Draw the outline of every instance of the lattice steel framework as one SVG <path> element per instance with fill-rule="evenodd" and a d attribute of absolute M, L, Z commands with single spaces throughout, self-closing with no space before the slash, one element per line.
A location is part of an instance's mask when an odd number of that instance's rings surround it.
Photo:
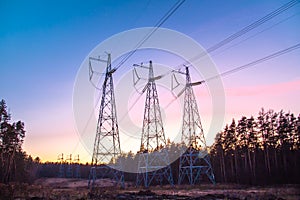
<path fill-rule="evenodd" d="M 78 178 L 77 179 L 81 178 L 81 168 L 79 156 L 78 154 L 77 157 L 76 156 L 73 163 L 75 163 L 75 167 L 74 178 Z"/>
<path fill-rule="evenodd" d="M 60 178 L 64 178 L 65 176 L 65 165 L 64 160 L 63 153 L 58 156 L 59 170 L 58 177 Z"/>
<path fill-rule="evenodd" d="M 138 154 L 139 158 L 138 165 L 138 171 L 137 178 L 136 182 L 137 186 L 143 185 L 144 187 L 148 187 L 152 184 L 161 184 L 166 181 L 173 186 L 173 179 L 170 165 L 168 152 L 166 148 L 166 142 L 164 130 L 161 115 L 159 104 L 158 96 L 156 87 L 154 74 L 153 70 L 152 61 L 150 61 L 149 67 L 140 65 L 141 67 L 149 69 L 149 75 L 148 82 L 143 91 L 146 91 L 146 100 L 145 104 L 143 124 L 141 142 L 140 150 Z"/>
<path fill-rule="evenodd" d="M 92 167 L 90 171 L 89 186 L 94 187 L 96 179 L 100 178 L 109 177 L 114 179 L 116 184 L 120 184 L 124 188 L 124 174 L 122 170 L 122 165 L 121 161 L 117 158 L 121 155 L 121 151 L 116 109 L 115 98 L 114 92 L 113 79 L 112 74 L 116 71 L 111 66 L 111 56 L 112 55 L 108 54 L 107 64 L 104 82 L 102 88 L 102 94 L 98 120 L 92 160 Z M 104 61 L 99 59 L 93 59 L 95 60 Z"/>
<path fill-rule="evenodd" d="M 182 149 L 183 153 L 180 158 L 178 185 L 186 181 L 192 185 L 201 182 L 205 175 L 206 175 L 211 182 L 215 184 L 215 180 L 207 148 L 202 126 L 195 97 L 192 86 L 188 67 L 186 67 L 186 81 L 184 103 L 183 119 L 182 132 L 182 136 L 181 141 L 183 146 Z"/>
<path fill-rule="evenodd" d="M 68 155 L 66 160 L 67 166 L 66 177 L 68 178 L 72 178 L 73 176 L 73 171 L 72 158 L 72 154 L 69 155 L 69 157 Z"/>

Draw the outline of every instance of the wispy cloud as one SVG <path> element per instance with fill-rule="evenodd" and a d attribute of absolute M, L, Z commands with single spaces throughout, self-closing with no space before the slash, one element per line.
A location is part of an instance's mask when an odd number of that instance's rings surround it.
<path fill-rule="evenodd" d="M 246 96 L 275 95 L 282 95 L 291 92 L 296 92 L 296 91 L 300 92 L 300 79 L 299 79 L 291 81 L 265 85 L 251 86 L 242 87 L 226 88 L 225 90 L 227 98 L 229 96 Z"/>

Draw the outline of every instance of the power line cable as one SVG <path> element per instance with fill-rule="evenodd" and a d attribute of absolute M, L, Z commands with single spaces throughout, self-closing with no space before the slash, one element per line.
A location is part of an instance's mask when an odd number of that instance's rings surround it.
<path fill-rule="evenodd" d="M 84 127 L 82 131 L 83 134 L 82 134 L 79 136 L 83 135 L 86 131 L 88 127 L 88 125 L 94 114 L 94 108 L 95 110 L 100 100 L 101 96 L 100 94 L 97 99 L 96 103 L 93 110 L 92 111 L 89 117 L 87 122 Z M 73 154 L 77 148 L 80 142 L 80 140 L 78 140 L 78 141 L 73 149 L 71 154 Z"/>
<path fill-rule="evenodd" d="M 177 9 L 186 1 L 184 0 L 181 0 L 177 1 L 163 17 L 156 23 L 155 28 L 144 37 L 144 39 L 139 42 L 133 51 L 130 52 L 126 57 L 121 60 L 119 64 L 115 67 L 115 71 L 117 70 L 131 57 L 138 49 L 140 47 L 155 33 L 157 29 L 163 25 L 170 17 L 170 16 L 174 14 Z M 83 133 L 85 132 L 88 125 L 93 115 L 94 111 L 93 110 L 84 128 Z M 90 81 L 92 84 L 96 89 L 101 90 L 101 88 L 98 88 L 91 80 L 91 75 L 90 77 Z M 140 95 L 135 102 L 136 102 L 140 99 L 141 95 Z M 78 144 L 79 143 L 77 143 L 73 151 L 77 148 Z M 99 97 L 96 104 L 97 106 L 99 99 L 100 101 L 100 97 Z M 134 105 L 133 104 L 130 108 L 130 110 L 132 109 Z M 95 73 L 92 68 L 91 67 L 92 73 Z M 124 118 L 126 115 L 123 116 L 123 117 Z"/>
<path fill-rule="evenodd" d="M 276 16 L 295 5 L 300 2 L 298 1 L 293 0 L 284 5 L 260 19 L 252 23 L 251 24 L 232 35 L 221 41 L 215 45 L 210 48 L 203 54 L 196 56 L 201 58 L 201 57 L 205 55 L 209 52 L 212 52 L 244 34 L 257 27 L 263 23 L 271 19 Z M 275 24 L 251 36 L 240 42 L 240 43 L 247 40 L 255 36 L 272 28 L 277 25 L 278 25 L 295 16 L 296 14 L 282 20 Z M 208 78 L 210 79 L 214 79 L 219 77 L 220 76 L 225 76 L 232 73 L 234 73 L 230 71 L 237 70 L 242 70 L 238 68 L 235 68 L 235 69 L 228 71 L 214 77 Z M 130 109 L 123 116 L 121 120 L 122 121 L 125 117 L 132 109 L 138 100 L 139 100 L 143 93 L 141 93 L 138 97 L 130 107 Z M 261 59 L 262 60 L 257 60 L 253 62 L 259 62 L 255 64 L 252 62 L 240 67 L 241 68 L 245 67 L 246 68 L 260 63 L 261 62 L 266 61 Z M 161 75 L 158 76 L 161 77 L 161 78 L 171 73 L 176 70 L 173 69 Z M 285 52 L 278 52 L 271 55 L 269 56 L 275 56 L 275 57 L 279 56 L 283 53 Z M 176 98 L 170 102 L 166 107 L 167 108 L 178 98 Z M 177 70 L 180 70 L 183 66 L 184 65 L 179 65 Z M 288 52 L 294 50 L 289 50 L 289 48 L 284 50 L 283 51 L 287 50 Z M 270 58 L 265 57 L 264 59 L 269 60 Z M 238 43 L 234 45 L 234 46 L 238 44 L 240 44 Z M 228 48 L 232 48 L 233 46 L 232 46 Z M 182 92 L 180 92 L 181 96 Z M 247 30 L 247 32 L 244 31 Z M 205 80 L 208 81 L 210 80 Z M 193 83 L 196 84 L 198 83 Z"/>
<path fill-rule="evenodd" d="M 191 83 L 192 86 L 199 85 L 212 80 L 229 75 L 237 72 L 242 70 L 256 65 L 271 59 L 275 58 L 293 51 L 299 48 L 300 48 L 300 43 L 297 44 L 292 46 L 285 49 L 281 50 L 269 55 L 259 59 L 243 65 L 221 73 L 219 75 L 213 76 L 204 80 L 199 81 Z M 172 100 L 164 109 L 167 109 L 176 99 L 180 97 L 183 92 L 181 91 L 177 97 Z M 184 91 L 185 87 L 183 90 Z"/>
<path fill-rule="evenodd" d="M 209 48 L 208 49 L 207 51 L 202 53 L 191 59 L 191 61 L 194 61 L 202 57 L 207 54 L 216 50 L 237 38 L 247 33 L 257 27 L 268 21 L 285 11 L 299 3 L 299 0 L 293 0 L 283 5 L 277 9 L 268 14 L 256 21 L 247 26 L 235 33 L 229 36 L 228 37 Z M 118 65 L 117 64 L 116 70 L 120 68 L 122 64 L 124 64 L 137 50 L 143 43 L 147 41 L 156 30 L 184 3 L 184 1 L 178 1 L 178 2 L 174 4 L 171 8 L 161 19 L 156 25 L 157 27 L 152 30 L 144 39 L 139 42 L 134 50 L 123 59 L 122 59 Z M 159 76 L 161 77 L 161 78 L 173 72 L 175 70 L 170 70 L 170 71 Z M 181 69 L 182 67 L 185 63 L 183 63 L 176 68 Z M 279 24 L 278 22 L 276 25 Z"/>
<path fill-rule="evenodd" d="M 223 50 L 213 54 L 211 55 L 214 56 L 219 55 L 232 48 L 239 45 L 240 44 L 244 42 L 257 36 L 258 35 L 267 31 L 291 19 L 299 14 L 300 14 L 300 12 L 297 13 L 292 15 L 288 17 L 283 19 L 276 23 L 258 32 L 240 41 L 228 47 Z"/>
<path fill-rule="evenodd" d="M 212 52 L 229 43 L 235 39 L 245 34 L 275 17 L 299 3 L 299 0 L 292 0 L 260 19 L 256 21 L 245 27 L 239 31 L 233 34 L 221 41 L 211 47 L 207 49 L 207 51 L 200 54 L 196 56 L 189 61 L 190 62 L 197 60 L 207 54 Z M 115 70 L 119 69 L 138 49 L 140 47 L 147 41 L 164 22 L 183 4 L 185 0 L 179 1 L 174 4 L 170 10 L 166 13 L 156 25 L 156 27 L 144 37 L 144 39 L 139 42 L 133 51 L 130 52 L 127 56 L 123 58 L 120 62 L 115 68 Z M 195 85 L 203 83 L 219 77 L 221 76 L 225 76 L 230 74 L 252 66 L 287 53 L 296 49 L 298 49 L 300 44 L 297 44 L 287 49 L 280 51 L 258 60 L 252 62 L 234 69 L 224 72 L 218 75 L 202 81 L 193 83 Z M 130 111 L 135 104 L 140 98 L 142 95 L 141 93 L 137 99 L 136 99 L 134 103 L 130 108 Z M 177 97 L 168 104 L 164 109 L 168 108 L 171 103 L 175 101 L 179 97 Z M 163 77 L 169 74 L 175 70 L 171 70 L 171 71 L 159 76 Z M 186 62 L 178 66 L 182 66 Z M 127 115 L 125 114 L 122 119 Z M 90 120 L 89 118 L 88 124 Z M 127 113 L 128 114 L 129 110 Z"/>
<path fill-rule="evenodd" d="M 283 5 L 277 9 L 268 14 L 256 21 L 245 27 L 221 41 L 217 43 L 201 53 L 192 58 L 188 61 L 185 62 L 181 64 L 176 67 L 177 69 L 181 69 L 185 65 L 189 65 L 189 63 L 196 61 L 208 54 L 222 47 L 236 39 L 242 36 L 252 30 L 258 27 L 266 22 L 270 20 L 299 3 L 299 0 L 293 0 Z M 242 42 L 247 40 L 265 31 L 283 22 L 296 15 L 296 14 L 284 20 L 283 20 L 264 30 L 259 32 L 256 34 L 240 42 L 241 43 Z M 171 70 L 159 76 L 162 78 L 168 75 L 174 71 L 176 71 L 176 68 L 175 70 Z M 226 50 L 235 46 L 239 43 L 236 44 L 226 49 L 224 50 Z"/>
<path fill-rule="evenodd" d="M 216 76 L 211 77 L 205 80 L 205 82 L 212 80 L 221 76 L 223 77 L 242 70 L 248 68 L 266 61 L 277 57 L 288 53 L 297 49 L 300 48 L 300 43 L 297 44 L 290 47 L 279 51 L 267 56 L 251 62 L 249 63 L 224 72 Z"/>
<path fill-rule="evenodd" d="M 240 37 L 245 34 L 261 25 L 270 20 L 299 3 L 299 0 L 293 0 L 283 5 L 282 6 L 263 17 L 247 26 L 243 28 L 237 32 L 229 36 L 228 37 L 212 46 L 205 51 L 196 56 L 192 58 L 189 62 L 191 62 L 195 61 L 204 56 L 218 49 L 234 40 L 239 37 Z M 184 65 L 190 64 L 186 62 L 180 65 Z"/>
<path fill-rule="evenodd" d="M 156 32 L 158 28 L 166 22 L 170 17 L 185 1 L 186 0 L 178 0 L 165 15 L 160 19 L 152 30 L 137 44 L 133 51 L 132 51 L 126 56 L 116 65 L 115 70 L 118 70 L 141 46 Z"/>

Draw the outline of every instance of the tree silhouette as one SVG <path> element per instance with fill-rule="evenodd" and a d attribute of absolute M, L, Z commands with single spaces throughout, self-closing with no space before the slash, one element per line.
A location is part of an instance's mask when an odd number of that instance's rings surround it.
<path fill-rule="evenodd" d="M 217 182 L 230 182 L 251 184 L 300 183 L 299 166 L 300 154 L 299 150 L 300 126 L 300 115 L 296 118 L 294 114 L 281 111 L 277 113 L 272 110 L 266 111 L 261 109 L 256 120 L 252 115 L 249 119 L 243 115 L 236 125 L 234 119 L 230 125 L 225 126 L 224 130 L 216 135 L 215 142 L 212 146 L 211 151 L 212 163 L 214 168 Z"/>
<path fill-rule="evenodd" d="M 26 155 L 22 150 L 22 146 L 25 136 L 24 123 L 20 121 L 12 123 L 10 123 L 11 117 L 7 110 L 6 102 L 2 99 L 0 102 L 0 159 L 1 163 L 0 168 L 0 172 L 1 182 L 6 183 L 12 180 L 16 180 L 19 176 L 20 177 L 24 178 L 25 168 L 24 160 Z"/>

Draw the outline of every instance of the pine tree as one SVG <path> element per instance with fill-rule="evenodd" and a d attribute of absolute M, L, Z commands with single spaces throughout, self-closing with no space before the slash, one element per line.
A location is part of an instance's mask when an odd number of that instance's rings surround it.
<path fill-rule="evenodd" d="M 16 167 L 22 165 L 21 161 L 22 161 L 25 154 L 22 150 L 22 146 L 25 136 L 24 123 L 20 121 L 11 124 L 10 121 L 11 118 L 9 113 L 8 113 L 6 104 L 4 100 L 1 100 L 0 103 L 0 162 L 1 160 L 0 172 L 1 182 L 6 183 L 12 180 L 16 180 L 17 173 L 24 173 L 24 167 L 22 171 Z"/>

